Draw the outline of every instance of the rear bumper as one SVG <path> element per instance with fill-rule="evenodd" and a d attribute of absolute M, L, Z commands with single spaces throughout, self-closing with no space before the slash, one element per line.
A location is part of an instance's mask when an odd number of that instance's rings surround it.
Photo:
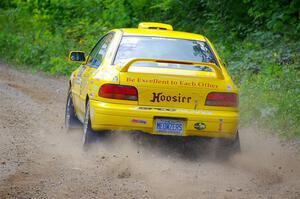
<path fill-rule="evenodd" d="M 115 104 L 91 100 L 90 105 L 91 122 L 93 130 L 123 130 L 127 131 L 134 130 L 142 131 L 147 133 L 159 135 L 164 135 L 166 134 L 157 133 L 154 128 L 155 118 L 176 118 L 184 120 L 184 128 L 182 136 L 198 136 L 207 137 L 226 138 L 233 139 L 237 131 L 238 117 L 238 113 L 230 111 L 215 111 L 195 110 L 178 108 L 174 109 L 172 108 L 150 107 L 134 105 Z M 199 122 L 204 123 L 206 128 L 202 130 L 195 129 L 194 125 Z"/>

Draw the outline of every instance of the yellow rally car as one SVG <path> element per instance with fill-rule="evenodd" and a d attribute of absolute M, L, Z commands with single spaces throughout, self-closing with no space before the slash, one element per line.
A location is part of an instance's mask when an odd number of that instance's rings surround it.
<path fill-rule="evenodd" d="M 100 133 L 104 130 L 119 130 L 128 131 L 133 130 L 140 131 L 155 135 L 182 136 L 196 136 L 216 138 L 222 138 L 231 148 L 240 149 L 237 127 L 238 123 L 238 98 L 237 89 L 226 70 L 214 48 L 208 39 L 201 35 L 183 32 L 174 31 L 171 25 L 159 23 L 139 23 L 138 28 L 115 29 L 103 35 L 87 57 L 82 51 L 70 51 L 69 60 L 80 62 L 80 67 L 72 73 L 69 83 L 69 88 L 66 108 L 65 121 L 66 128 L 72 127 L 78 118 L 84 124 L 83 143 L 88 144 L 94 136 L 94 132 Z"/>

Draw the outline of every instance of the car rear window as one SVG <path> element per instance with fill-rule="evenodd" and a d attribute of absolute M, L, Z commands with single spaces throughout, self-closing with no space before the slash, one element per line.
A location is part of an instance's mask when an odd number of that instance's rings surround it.
<path fill-rule="evenodd" d="M 154 59 L 175 60 L 189 61 L 202 62 L 213 63 L 217 64 L 214 56 L 207 43 L 203 41 L 193 40 L 180 39 L 160 37 L 140 36 L 124 36 L 119 46 L 114 62 L 114 64 L 118 64 L 132 58 L 150 58 Z M 199 68 L 190 66 L 189 70 L 199 70 L 208 69 L 205 67 Z M 169 67 L 174 67 L 174 64 L 169 64 Z M 144 64 L 140 64 L 144 66 Z"/>

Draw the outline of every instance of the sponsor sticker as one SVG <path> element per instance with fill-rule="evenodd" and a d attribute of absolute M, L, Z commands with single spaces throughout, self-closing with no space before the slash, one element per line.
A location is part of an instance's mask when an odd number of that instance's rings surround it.
<path fill-rule="evenodd" d="M 131 122 L 133 123 L 146 124 L 147 123 L 146 120 L 132 119 Z"/>
<path fill-rule="evenodd" d="M 190 103 L 190 102 L 192 98 L 193 97 L 186 96 L 182 96 L 180 92 L 178 95 L 170 96 L 172 95 L 164 95 L 164 93 L 163 92 L 157 93 L 153 92 L 152 100 L 149 101 L 154 102 L 159 102 L 157 103 L 165 101 L 170 102 L 188 103 Z"/>
<path fill-rule="evenodd" d="M 198 122 L 194 124 L 194 128 L 198 130 L 202 130 L 206 128 L 206 125 L 202 122 Z"/>
<path fill-rule="evenodd" d="M 133 82 L 138 83 L 157 85 L 166 85 L 181 86 L 185 86 L 201 88 L 213 89 L 217 89 L 219 85 L 208 82 L 197 81 L 185 80 L 171 80 L 154 78 L 150 78 L 134 77 L 128 77 L 124 80 L 131 83 Z"/>

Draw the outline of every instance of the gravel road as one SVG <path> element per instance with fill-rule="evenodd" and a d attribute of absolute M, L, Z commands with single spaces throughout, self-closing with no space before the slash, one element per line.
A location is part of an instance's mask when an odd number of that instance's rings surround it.
<path fill-rule="evenodd" d="M 174 143 L 147 136 L 139 136 L 121 132 L 115 133 L 101 143 L 96 144 L 90 151 L 84 152 L 81 147 L 81 128 L 66 132 L 63 127 L 67 84 L 67 78 L 56 78 L 47 76 L 43 74 L 31 74 L 13 69 L 4 64 L 0 64 L 0 198 L 118 198 L 122 199 L 133 198 L 137 199 L 144 198 L 207 198 L 212 199 L 251 198 L 300 199 L 300 163 L 299 144 L 288 142 L 281 142 L 274 136 L 264 134 L 255 127 L 240 129 L 241 144 L 243 153 L 232 156 L 228 161 L 215 157 L 213 147 L 204 142 L 201 147 L 188 150 L 180 150 L 181 142 Z"/>

